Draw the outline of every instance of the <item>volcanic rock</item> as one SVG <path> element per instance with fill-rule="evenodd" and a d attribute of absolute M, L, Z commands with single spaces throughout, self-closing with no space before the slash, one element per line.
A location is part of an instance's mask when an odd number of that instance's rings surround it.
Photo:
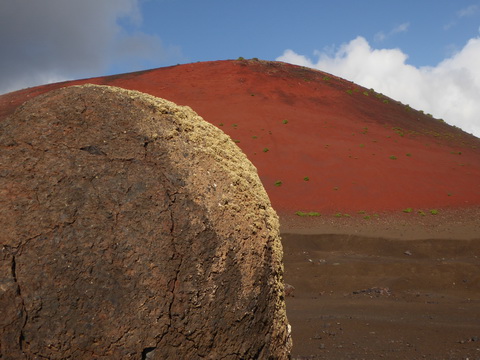
<path fill-rule="evenodd" d="M 1 258 L 0 267 L 0 358 L 7 359 L 93 359 L 248 359 L 287 358 L 292 345 L 285 311 L 282 258 L 278 220 L 254 167 L 228 136 L 203 120 L 190 109 L 146 94 L 105 86 L 83 85 L 54 90 L 29 101 L 0 123 L 0 229 Z"/>

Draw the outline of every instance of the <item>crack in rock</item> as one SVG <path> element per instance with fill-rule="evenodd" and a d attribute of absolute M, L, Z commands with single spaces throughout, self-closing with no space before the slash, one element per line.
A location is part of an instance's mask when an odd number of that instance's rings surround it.
<path fill-rule="evenodd" d="M 16 295 L 20 298 L 21 302 L 21 312 L 24 319 L 22 326 L 19 333 L 18 342 L 21 352 L 23 349 L 25 337 L 24 336 L 24 330 L 26 325 L 28 321 L 28 313 L 26 309 L 25 302 L 22 295 L 22 291 L 17 277 L 17 271 L 16 256 L 12 254 L 11 265 L 11 275 L 14 282 L 16 286 Z"/>

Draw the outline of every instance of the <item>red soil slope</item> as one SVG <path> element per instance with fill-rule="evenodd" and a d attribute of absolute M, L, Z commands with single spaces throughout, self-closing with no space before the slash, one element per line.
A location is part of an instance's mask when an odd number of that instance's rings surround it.
<path fill-rule="evenodd" d="M 276 210 L 284 214 L 299 211 L 313 211 L 324 213 L 369 211 L 376 212 L 409 208 L 420 209 L 477 207 L 480 203 L 480 139 L 375 92 L 322 72 L 277 62 L 239 60 L 189 64 L 134 73 L 54 84 L 27 89 L 0 96 L 0 120 L 29 98 L 53 89 L 74 84 L 89 83 L 112 85 L 144 92 L 170 100 L 178 104 L 190 106 L 206 120 L 221 128 L 234 139 L 255 165 Z"/>

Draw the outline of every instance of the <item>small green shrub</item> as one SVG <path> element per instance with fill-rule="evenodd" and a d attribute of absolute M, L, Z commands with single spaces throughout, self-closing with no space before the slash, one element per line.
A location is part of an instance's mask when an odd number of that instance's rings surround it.
<path fill-rule="evenodd" d="M 403 137 L 404 135 L 404 133 L 402 129 L 397 127 L 393 127 L 395 128 L 391 128 L 400 136 Z"/>
<path fill-rule="evenodd" d="M 302 179 L 305 181 L 309 181 L 310 180 L 308 176 L 307 176 Z"/>
<path fill-rule="evenodd" d="M 298 211 L 295 213 L 297 216 L 308 217 L 314 217 L 321 216 L 321 214 L 317 212 L 306 212 Z"/>
<path fill-rule="evenodd" d="M 420 210 L 419 209 L 418 214 L 422 216 L 426 216 L 426 213 L 424 211 Z"/>
<path fill-rule="evenodd" d="M 282 181 L 278 180 L 273 184 L 278 187 L 282 185 Z"/>
<path fill-rule="evenodd" d="M 265 153 L 269 151 L 269 149 L 268 148 L 264 148 L 263 151 Z"/>
<path fill-rule="evenodd" d="M 345 91 L 350 95 L 354 94 L 353 93 L 353 90 L 349 89 Z"/>
<path fill-rule="evenodd" d="M 432 215 L 436 215 L 440 212 L 439 211 L 435 209 L 431 209 L 433 210 L 430 210 L 430 212 Z"/>
<path fill-rule="evenodd" d="M 281 122 L 284 124 L 288 124 L 288 120 L 286 119 L 285 119 Z"/>
<path fill-rule="evenodd" d="M 390 159 L 395 160 L 397 159 L 397 157 L 392 155 L 392 156 L 389 157 Z"/>
<path fill-rule="evenodd" d="M 405 213 L 410 213 L 414 210 L 411 208 L 407 208 L 402 211 Z"/>

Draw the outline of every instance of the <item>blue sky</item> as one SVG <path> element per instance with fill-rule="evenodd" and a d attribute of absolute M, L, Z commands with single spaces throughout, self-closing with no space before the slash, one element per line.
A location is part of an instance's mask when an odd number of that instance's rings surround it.
<path fill-rule="evenodd" d="M 454 50 L 462 48 L 468 39 L 479 35 L 480 17 L 480 1 L 420 0 L 387 1 L 383 0 L 315 1 L 248 0 L 244 1 L 186 1 L 164 0 L 143 3 L 144 14 L 143 27 L 146 32 L 159 34 L 167 46 L 181 46 L 182 53 L 187 61 L 198 61 L 234 58 L 241 56 L 274 60 L 288 48 L 304 54 L 310 54 L 315 50 L 338 46 L 362 35 L 376 47 L 399 47 L 409 55 L 409 61 L 416 65 L 435 65 Z M 475 5 L 470 11 L 470 16 L 459 17 L 459 12 Z M 404 31 L 393 32 L 395 29 L 406 24 Z M 380 32 L 386 36 L 381 41 Z"/>
<path fill-rule="evenodd" d="M 0 42 L 2 49 L 0 60 L 0 93 L 49 82 L 126 72 L 190 62 L 256 57 L 261 59 L 286 61 L 323 70 L 375 89 L 480 136 L 480 0 L 347 0 L 341 1 L 217 0 L 0 0 Z"/>

